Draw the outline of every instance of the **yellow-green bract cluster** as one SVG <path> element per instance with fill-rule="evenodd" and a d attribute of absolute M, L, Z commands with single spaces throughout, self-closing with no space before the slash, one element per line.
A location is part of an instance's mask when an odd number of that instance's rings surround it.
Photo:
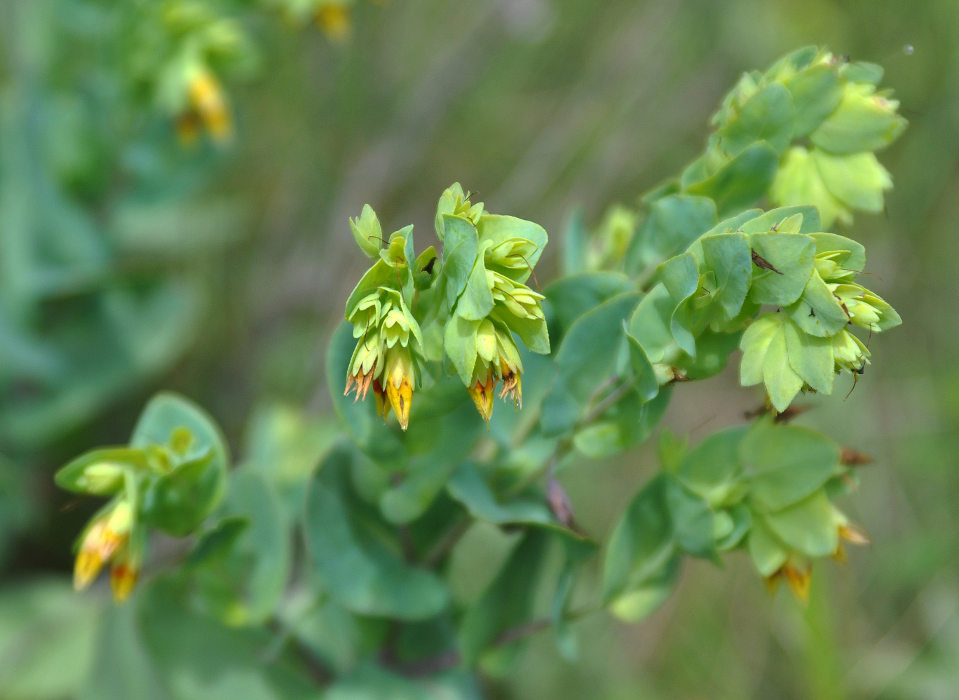
<path fill-rule="evenodd" d="M 720 223 L 693 242 L 686 251 L 665 261 L 657 270 L 658 283 L 640 303 L 627 327 L 660 384 L 677 377 L 677 371 L 689 369 L 701 377 L 719 370 L 731 348 L 724 339 L 735 339 L 744 328 L 740 344 L 743 354 L 740 373 L 742 385 L 765 384 L 773 408 L 783 412 L 802 389 L 831 394 L 836 372 L 862 373 L 869 361 L 869 349 L 851 330 L 857 328 L 869 335 L 900 325 L 900 317 L 888 303 L 855 281 L 865 265 L 864 246 L 841 235 L 822 232 L 816 209 L 808 207 L 786 207 L 763 214 L 754 209 Z"/>
<path fill-rule="evenodd" d="M 368 205 L 359 218 L 350 221 L 356 243 L 367 255 L 377 259 L 346 302 L 346 317 L 353 325 L 357 345 L 347 371 L 346 393 L 355 390 L 358 398 L 364 398 L 371 387 L 384 418 L 391 407 L 406 430 L 414 391 L 422 385 L 422 368 L 427 361 L 438 363 L 446 358 L 461 378 L 481 415 L 488 421 L 493 411 L 493 397 L 498 383 L 503 382 L 499 394 L 519 407 L 522 399 L 522 362 L 514 333 L 534 352 L 549 353 L 549 342 L 541 296 L 526 285 L 547 241 L 546 231 L 532 222 L 486 212 L 482 203 L 473 203 L 457 182 L 440 196 L 435 217 L 436 234 L 443 244 L 442 260 L 431 246 L 415 258 L 412 240 L 412 225 L 383 239 L 380 223 Z"/>
<path fill-rule="evenodd" d="M 883 208 L 883 191 L 891 186 L 891 178 L 873 154 L 893 142 L 905 128 L 906 120 L 897 114 L 898 102 L 892 98 L 890 90 L 878 90 L 883 71 L 877 64 L 852 63 L 814 46 L 788 54 L 765 72 L 745 73 L 737 85 L 726 97 L 711 122 L 715 129 L 709 138 L 706 152 L 681 174 L 681 191 L 714 199 L 722 215 L 750 205 L 766 193 L 776 205 L 813 205 L 819 209 L 824 227 L 830 227 L 835 220 L 850 224 L 853 210 L 876 212 Z"/>

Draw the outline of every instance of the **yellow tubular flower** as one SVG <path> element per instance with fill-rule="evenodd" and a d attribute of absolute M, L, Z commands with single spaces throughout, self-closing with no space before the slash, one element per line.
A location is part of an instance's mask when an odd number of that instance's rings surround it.
<path fill-rule="evenodd" d="M 191 109 L 203 124 L 212 138 L 216 141 L 221 142 L 225 141 L 232 135 L 232 120 L 222 88 L 216 78 L 209 70 L 201 69 L 188 82 L 188 96 Z"/>
<path fill-rule="evenodd" d="M 113 509 L 97 517 L 83 536 L 75 562 L 74 575 L 74 586 L 78 591 L 88 587 L 97 576 L 104 564 L 110 561 L 120 549 L 126 545 L 131 531 L 133 515 L 129 504 L 125 501 L 119 501 Z"/>
<path fill-rule="evenodd" d="M 351 29 L 350 22 L 350 14 L 347 6 L 338 2 L 329 2 L 324 4 L 316 10 L 315 19 L 317 24 L 329 40 L 336 42 L 342 42 L 349 38 Z"/>
<path fill-rule="evenodd" d="M 492 372 L 488 368 L 484 377 L 474 377 L 474 381 L 468 388 L 469 393 L 481 415 L 488 424 L 491 418 L 493 410 L 493 401 L 495 389 L 495 380 Z"/>
<path fill-rule="evenodd" d="M 396 414 L 401 427 L 405 431 L 408 426 L 415 380 L 415 371 L 411 354 L 408 348 L 398 345 L 388 350 L 386 372 L 384 378 L 386 382 L 386 393 L 390 405 Z"/>

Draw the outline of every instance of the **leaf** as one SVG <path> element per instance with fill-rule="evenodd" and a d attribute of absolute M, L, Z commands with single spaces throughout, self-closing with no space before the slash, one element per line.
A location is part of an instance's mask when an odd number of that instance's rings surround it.
<path fill-rule="evenodd" d="M 664 260 L 683 251 L 694 240 L 716 223 L 716 205 L 710 198 L 683 194 L 669 194 L 655 201 L 651 204 L 644 220 L 631 241 L 625 257 L 625 270 L 631 277 L 652 269 Z"/>
<path fill-rule="evenodd" d="M 863 245 L 847 237 L 832 233 L 817 232 L 819 233 L 809 233 L 815 242 L 817 255 L 834 251 L 847 251 L 839 260 L 840 264 L 847 270 L 862 271 L 865 267 L 866 262 L 865 249 Z"/>
<path fill-rule="evenodd" d="M 577 450 L 588 457 L 596 459 L 609 456 L 623 452 L 644 441 L 651 435 L 664 414 L 669 402 L 670 394 L 669 390 L 664 390 L 651 400 L 646 401 L 636 392 L 630 392 L 603 413 L 603 417 L 576 432 L 572 441 Z"/>
<path fill-rule="evenodd" d="M 895 141 L 905 128 L 907 121 L 896 112 L 886 99 L 872 93 L 872 89 L 866 90 L 858 88 L 851 89 L 848 83 L 837 109 L 818 126 L 810 135 L 811 142 L 820 149 L 837 154 L 848 154 L 880 150 Z"/>
<path fill-rule="evenodd" d="M 550 322 L 550 334 L 555 343 L 561 340 L 565 332 L 579 317 L 608 299 L 625 292 L 635 291 L 636 286 L 627 276 L 621 273 L 608 271 L 585 272 L 564 276 L 546 286 L 544 290 L 548 305 Z"/>
<path fill-rule="evenodd" d="M 726 319 L 732 319 L 739 313 L 746 298 L 752 276 L 752 262 L 749 240 L 745 234 L 739 233 L 710 235 L 701 239 L 705 266 L 715 276 L 716 288 L 710 290 L 711 296 L 721 305 Z"/>
<path fill-rule="evenodd" d="M 469 607 L 461 623 L 459 634 L 459 645 L 464 662 L 468 665 L 475 664 L 484 652 L 493 646 L 504 641 L 503 635 L 507 630 L 531 621 L 537 583 L 540 577 L 548 540 L 545 533 L 530 531 L 513 551 L 493 581 L 476 602 Z"/>
<path fill-rule="evenodd" d="M 781 510 L 809 496 L 818 490 L 830 479 L 841 473 L 839 449 L 835 443 L 819 433 L 802 427 L 776 424 L 766 420 L 756 424 L 746 435 L 739 447 L 739 458 L 748 475 L 750 497 L 763 508 L 769 511 Z"/>
<path fill-rule="evenodd" d="M 802 553 L 812 557 L 829 556 L 835 553 L 838 547 L 838 526 L 834 509 L 824 491 L 820 490 L 804 500 L 783 510 L 765 515 L 765 521 L 771 531 L 787 545 Z"/>
<path fill-rule="evenodd" d="M 581 403 L 585 402 L 597 387 L 617 370 L 610 359 L 618 356 L 626 342 L 622 327 L 623 320 L 627 318 L 641 296 L 638 292 L 627 292 L 611 298 L 580 317 L 571 327 L 555 356 L 558 373 L 553 386 L 562 385 Z"/>
<path fill-rule="evenodd" d="M 487 275 L 482 256 L 478 255 L 454 310 L 455 315 L 468 320 L 477 321 L 485 319 L 493 307 L 493 300 L 492 293 L 487 280 Z"/>
<path fill-rule="evenodd" d="M 792 97 L 795 113 L 792 124 L 793 128 L 792 139 L 798 139 L 806 136 L 820 125 L 826 117 L 836 109 L 842 96 L 842 86 L 835 67 L 824 64 L 818 64 L 804 69 L 786 80 L 785 84 Z"/>
<path fill-rule="evenodd" d="M 689 355 L 695 356 L 695 334 L 690 326 L 688 307 L 684 304 L 699 288 L 700 278 L 698 265 L 694 254 L 688 251 L 663 262 L 658 271 L 658 275 L 676 305 L 670 317 L 670 331 L 679 346 Z"/>
<path fill-rule="evenodd" d="M 753 563 L 759 574 L 764 577 L 768 577 L 777 572 L 787 561 L 789 553 L 785 546 L 772 532 L 761 517 L 756 517 L 752 519 L 752 524 L 747 541 L 747 547 Z"/>
<path fill-rule="evenodd" d="M 380 535 L 368 529 L 361 520 L 362 506 L 349 495 L 347 480 L 351 457 L 343 448 L 331 452 L 312 482 L 307 500 L 304 526 L 307 548 L 315 570 L 328 593 L 347 609 L 359 614 L 392 617 L 402 620 L 419 620 L 438 614 L 448 605 L 449 595 L 446 586 L 435 574 L 406 564 L 397 551 L 386 546 Z"/>
<path fill-rule="evenodd" d="M 465 507 L 473 518 L 497 525 L 525 525 L 546 528 L 580 540 L 583 536 L 560 523 L 543 500 L 533 500 L 524 496 L 515 497 L 501 503 L 485 481 L 477 467 L 470 462 L 464 462 L 456 470 L 446 486 L 449 495 Z"/>
<path fill-rule="evenodd" d="M 784 206 L 773 209 L 742 223 L 738 230 L 748 234 L 773 232 L 786 233 L 797 233 L 810 234 L 820 231 L 821 225 L 819 211 L 812 205 L 795 205 L 793 206 Z M 785 222 L 794 219 L 798 214 L 801 221 L 798 231 L 789 231 L 784 229 Z"/>
<path fill-rule="evenodd" d="M 674 476 L 666 479 L 665 497 L 677 546 L 684 551 L 696 557 L 715 557 L 713 513 L 706 502 L 687 489 Z"/>
<path fill-rule="evenodd" d="M 511 216 L 487 214 L 481 216 L 476 227 L 480 243 L 488 243 L 491 247 L 510 239 L 515 238 L 527 240 L 534 244 L 535 248 L 531 254 L 526 257 L 527 267 L 523 272 L 518 275 L 505 269 L 498 270 L 518 282 L 525 282 L 531 275 L 548 241 L 547 232 L 543 227 L 536 223 Z"/>
<path fill-rule="evenodd" d="M 843 309 L 840 301 L 827 286 L 817 271 L 813 271 L 800 299 L 793 304 L 786 306 L 784 310 L 803 333 L 820 338 L 828 338 L 841 331 L 849 321 L 849 317 Z M 831 378 L 826 383 L 831 389 L 832 383 Z M 833 372 L 830 365 L 830 377 Z"/>
<path fill-rule="evenodd" d="M 477 231 L 470 222 L 457 216 L 443 215 L 443 223 L 445 230 L 442 276 L 444 283 L 447 304 L 452 307 L 465 288 L 474 269 L 479 249 Z"/>
<path fill-rule="evenodd" d="M 0 596 L 0 686 L 7 697 L 37 698 L 70 697 L 77 693 L 90 669 L 94 659 L 101 607 L 94 597 L 77 595 L 70 585 L 61 580 L 46 579 L 5 586 Z"/>
<path fill-rule="evenodd" d="M 781 153 L 792 139 L 794 112 L 793 103 L 790 91 L 780 83 L 772 83 L 752 95 L 735 115 L 715 135 L 716 142 L 721 150 L 730 156 L 738 155 L 755 142 L 764 141 Z"/>
<path fill-rule="evenodd" d="M 646 356 L 651 363 L 663 362 L 667 352 L 676 346 L 669 324 L 675 304 L 664 285 L 658 283 L 640 302 L 630 317 L 628 324 L 628 334 L 641 345 Z"/>
<path fill-rule="evenodd" d="M 823 183 L 832 196 L 849 208 L 875 213 L 882 212 L 884 205 L 883 191 L 892 188 L 892 179 L 889 173 L 879 162 L 875 154 L 869 152 L 840 156 L 813 149 L 812 159 L 817 168 Z"/>
<path fill-rule="evenodd" d="M 783 328 L 790 367 L 811 388 L 827 396 L 832 393 L 834 374 L 834 365 L 832 345 L 828 339 L 806 334 L 794 323 L 784 323 Z"/>
<path fill-rule="evenodd" d="M 152 582 L 136 602 L 136 630 L 153 668 L 152 676 L 160 682 L 164 696 L 185 700 L 234 700 L 247 697 L 270 699 L 313 697 L 316 688 L 304 669 L 287 655 L 278 653 L 275 635 L 262 627 L 238 628 L 225 627 L 214 619 L 189 612 L 183 601 L 183 580 L 159 579 Z"/>
<path fill-rule="evenodd" d="M 711 505 L 718 505 L 728 496 L 736 485 L 742 469 L 739 454 L 739 446 L 747 431 L 746 427 L 735 427 L 712 434 L 686 453 L 676 474 L 677 478 L 690 490 Z"/>
<path fill-rule="evenodd" d="M 802 387 L 804 381 L 791 367 L 785 337 L 784 324 L 790 321 L 782 314 L 766 313 L 751 324 L 742 337 L 741 346 L 743 353 L 740 372 L 740 381 L 743 386 L 749 386 L 763 381 L 772 404 L 780 412 L 785 410 Z"/>
<path fill-rule="evenodd" d="M 149 473 L 150 469 L 146 455 L 142 449 L 122 447 L 96 449 L 86 453 L 75 459 L 56 472 L 55 481 L 58 487 L 75 493 L 101 495 L 113 495 L 124 488 L 123 472 Z"/>
<path fill-rule="evenodd" d="M 222 511 L 227 518 L 240 519 L 246 524 L 219 556 L 210 556 L 205 563 L 194 561 L 197 567 L 194 574 L 197 595 L 202 608 L 229 626 L 261 625 L 275 610 L 285 589 L 291 562 L 290 530 L 277 492 L 261 474 L 247 470 L 238 470 L 232 475 Z"/>
<path fill-rule="evenodd" d="M 758 142 L 746 148 L 716 172 L 708 177 L 687 187 L 687 193 L 708 197 L 714 200 L 718 215 L 722 216 L 749 206 L 763 196 L 772 183 L 778 168 L 778 151 L 765 142 Z"/>
<path fill-rule="evenodd" d="M 750 236 L 751 250 L 760 256 L 780 273 L 755 267 L 748 299 L 760 304 L 786 305 L 794 302 L 800 297 L 808 282 L 814 266 L 815 242 L 809 236 L 802 234 L 768 233 L 757 233 Z"/>
<path fill-rule="evenodd" d="M 814 205 L 820 213 L 823 227 L 829 227 L 837 220 L 844 223 L 852 223 L 852 214 L 827 188 L 809 152 L 803 146 L 794 146 L 788 150 L 782 161 L 775 179 L 769 191 L 770 200 L 781 205 Z"/>
<path fill-rule="evenodd" d="M 648 614 L 665 600 L 665 593 L 674 579 L 675 555 L 675 541 L 666 497 L 667 481 L 663 473 L 652 479 L 633 499 L 613 531 L 607 547 L 603 570 L 603 598 L 618 615 L 628 615 L 628 619 L 638 619 L 636 615 Z"/>

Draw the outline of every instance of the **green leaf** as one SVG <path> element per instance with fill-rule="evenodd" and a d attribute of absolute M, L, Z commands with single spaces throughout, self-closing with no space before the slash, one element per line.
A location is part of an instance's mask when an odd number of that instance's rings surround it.
<path fill-rule="evenodd" d="M 803 333 L 820 338 L 826 338 L 834 335 L 843 329 L 849 321 L 849 317 L 843 309 L 840 301 L 828 287 L 817 271 L 813 271 L 800 299 L 793 304 L 786 306 L 784 310 Z M 831 378 L 827 383 L 831 387 Z"/>
<path fill-rule="evenodd" d="M 219 556 L 209 556 L 205 563 L 196 562 L 195 579 L 196 591 L 201 607 L 228 625 L 240 626 L 261 624 L 273 613 L 285 589 L 291 561 L 291 541 L 287 520 L 278 494 L 262 475 L 248 470 L 237 470 L 232 476 L 222 510 L 225 516 L 235 519 L 240 518 L 247 524 Z"/>
<path fill-rule="evenodd" d="M 666 481 L 665 497 L 673 529 L 675 539 L 677 546 L 695 557 L 715 557 L 713 513 L 706 502 L 687 489 L 675 478 L 671 476 Z"/>
<path fill-rule="evenodd" d="M 739 458 L 748 475 L 750 497 L 765 510 L 774 511 L 780 510 L 806 498 L 821 488 L 827 481 L 841 472 L 838 445 L 819 433 L 802 427 L 777 424 L 763 420 L 751 429 L 741 443 L 739 449 Z"/>
<path fill-rule="evenodd" d="M 6 586 L 0 595 L 0 686 L 5 696 L 13 698 L 39 698 L 72 697 L 76 695 L 93 663 L 102 609 L 98 601 L 91 597 L 77 595 L 70 585 L 61 580 L 46 579 Z"/>
<path fill-rule="evenodd" d="M 455 315 L 467 320 L 478 321 L 485 319 L 493 307 L 493 297 L 487 279 L 486 270 L 482 256 L 477 256 L 464 288 L 456 304 Z"/>
<path fill-rule="evenodd" d="M 641 608 L 643 613 L 652 611 L 637 605 L 635 599 L 629 602 L 629 596 L 638 591 L 644 601 L 650 598 L 648 586 L 657 594 L 651 597 L 659 604 L 666 598 L 660 596 L 664 588 L 663 581 L 672 582 L 671 568 L 675 566 L 675 542 L 666 494 L 667 480 L 665 475 L 661 474 L 652 479 L 633 499 L 613 531 L 606 552 L 603 571 L 603 597 L 607 604 L 615 606 L 619 601 L 627 610 Z"/>
<path fill-rule="evenodd" d="M 827 396 L 832 393 L 834 374 L 834 366 L 832 344 L 828 339 L 809 335 L 802 331 L 795 323 L 784 323 L 783 328 L 790 367 L 811 388 Z"/>
<path fill-rule="evenodd" d="M 480 324 L 478 320 L 469 320 L 454 314 L 446 323 L 444 338 L 444 346 L 446 354 L 452 363 L 463 383 L 468 386 L 470 383 L 477 356 L 476 334 Z"/>
<path fill-rule="evenodd" d="M 426 619 L 441 612 L 448 605 L 449 595 L 445 584 L 433 573 L 408 565 L 397 550 L 387 546 L 379 532 L 381 526 L 371 529 L 363 515 L 365 508 L 350 495 L 347 481 L 351 458 L 345 450 L 339 449 L 331 453 L 312 482 L 307 499 L 304 528 L 308 553 L 325 590 L 344 607 L 358 614 L 393 617 L 402 620 Z"/>
<path fill-rule="evenodd" d="M 626 342 L 622 324 L 635 306 L 641 295 L 637 292 L 627 292 L 611 298 L 580 317 L 571 327 L 555 356 L 558 372 L 554 385 L 564 385 L 577 400 L 584 403 L 599 385 L 615 373 L 617 367 L 609 359 L 617 357 L 624 348 Z"/>
<path fill-rule="evenodd" d="M 806 286 L 814 267 L 815 242 L 809 236 L 802 234 L 768 233 L 759 233 L 750 235 L 750 244 L 753 252 L 760 256 L 780 273 L 754 266 L 753 279 L 748 298 L 753 301 L 761 304 L 784 305 L 791 304 L 799 298 Z"/>
<path fill-rule="evenodd" d="M 664 390 L 651 400 L 645 400 L 636 392 L 630 392 L 605 411 L 602 418 L 598 419 L 575 433 L 573 441 L 577 450 L 588 457 L 596 459 L 609 456 L 623 452 L 644 441 L 651 435 L 664 414 L 669 402 L 670 394 L 669 390 Z"/>
<path fill-rule="evenodd" d="M 845 251 L 844 255 L 839 260 L 840 264 L 847 270 L 862 271 L 865 267 L 866 262 L 865 249 L 863 245 L 847 237 L 832 233 L 817 232 L 819 233 L 809 233 L 815 242 L 817 255 L 834 251 Z"/>
<path fill-rule="evenodd" d="M 518 282 L 525 282 L 531 275 L 548 241 L 547 232 L 543 227 L 536 223 L 511 216 L 487 214 L 483 214 L 477 223 L 476 229 L 481 243 L 488 243 L 492 247 L 510 239 L 523 239 L 531 242 L 535 247 L 532 253 L 526 257 L 527 267 L 519 275 L 510 270 L 502 269 L 498 270 Z"/>
<path fill-rule="evenodd" d="M 447 304 L 452 307 L 465 288 L 474 269 L 479 250 L 477 233 L 471 222 L 456 216 L 444 215 L 443 219 L 445 231 L 442 275 L 445 287 Z"/>
<path fill-rule="evenodd" d="M 690 327 L 688 307 L 684 303 L 698 290 L 700 279 L 698 263 L 693 253 L 688 251 L 663 262 L 658 271 L 658 276 L 668 291 L 676 305 L 670 318 L 670 331 L 679 346 L 689 355 L 695 356 L 695 334 Z"/>
<path fill-rule="evenodd" d="M 883 191 L 892 188 L 892 179 L 889 173 L 879 162 L 875 154 L 869 152 L 840 156 L 813 149 L 812 158 L 817 168 L 823 183 L 832 196 L 849 208 L 875 213 L 882 212 L 884 205 Z"/>
<path fill-rule="evenodd" d="M 727 498 L 736 486 L 742 469 L 739 454 L 739 446 L 747 430 L 744 426 L 720 431 L 706 438 L 688 452 L 682 462 L 676 474 L 677 478 L 690 490 L 710 505 L 717 506 Z"/>
<path fill-rule="evenodd" d="M 99 495 L 112 495 L 125 488 L 124 473 L 149 473 L 150 469 L 145 451 L 139 449 L 119 447 L 95 449 L 75 459 L 56 472 L 55 481 L 58 487 L 76 493 Z"/>
<path fill-rule="evenodd" d="M 734 116 L 715 135 L 716 142 L 722 151 L 730 156 L 736 156 L 757 141 L 764 141 L 778 152 L 783 152 L 792 137 L 794 113 L 792 97 L 789 90 L 781 84 L 773 83 L 763 88 L 751 96 Z"/>
<path fill-rule="evenodd" d="M 629 345 L 631 363 L 635 377 L 637 394 L 644 401 L 650 401 L 658 395 L 660 388 L 655 372 L 641 343 L 629 333 L 627 328 L 626 333 Z"/>
<path fill-rule="evenodd" d="M 712 297 L 721 305 L 726 319 L 732 319 L 740 312 L 750 286 L 752 270 L 751 252 L 747 235 L 740 233 L 710 235 L 701 239 L 705 266 L 714 274 L 716 287 L 710 291 Z"/>
<path fill-rule="evenodd" d="M 383 236 L 381 226 L 377 216 L 369 204 L 364 204 L 361 214 L 356 220 L 351 218 L 349 222 L 354 239 L 360 249 L 370 258 L 377 258 L 382 245 Z"/>
<path fill-rule="evenodd" d="M 795 111 L 792 138 L 798 139 L 806 136 L 820 125 L 826 117 L 836 109 L 842 96 L 842 86 L 835 67 L 824 64 L 818 64 L 804 69 L 786 80 L 785 84 L 791 95 Z"/>
<path fill-rule="evenodd" d="M 640 302 L 628 321 L 628 334 L 641 346 L 651 364 L 663 362 L 668 352 L 677 346 L 670 329 L 669 324 L 675 304 L 664 285 L 658 283 Z"/>
<path fill-rule="evenodd" d="M 767 514 L 764 519 L 770 530 L 788 546 L 810 557 L 829 556 L 835 553 L 838 547 L 838 524 L 835 510 L 823 490 L 818 490 L 811 496 L 783 510 Z"/>
<path fill-rule="evenodd" d="M 752 523 L 747 542 L 748 551 L 755 567 L 761 576 L 768 577 L 777 572 L 787 561 L 789 553 L 786 547 L 772 532 L 762 517 L 753 517 Z"/>
<path fill-rule="evenodd" d="M 497 525 L 523 525 L 547 528 L 580 540 L 584 537 L 561 524 L 556 518 L 543 500 L 535 500 L 522 495 L 503 502 L 498 501 L 496 496 L 483 478 L 478 468 L 470 462 L 464 462 L 456 470 L 446 487 L 450 496 L 463 505 L 473 518 Z"/>
<path fill-rule="evenodd" d="M 480 597 L 467 611 L 461 623 L 459 634 L 459 645 L 464 662 L 469 665 L 475 664 L 484 652 L 497 643 L 508 629 L 527 623 L 532 619 L 535 589 L 542 572 L 542 564 L 547 550 L 548 538 L 543 532 L 530 531 L 513 551 L 493 581 Z"/>
<path fill-rule="evenodd" d="M 802 387 L 804 381 L 792 368 L 789 359 L 784 327 L 789 321 L 784 314 L 767 313 L 756 320 L 746 329 L 741 342 L 743 353 L 740 372 L 740 380 L 743 387 L 763 382 L 773 405 L 780 412 L 785 410 Z"/>
<path fill-rule="evenodd" d="M 846 223 L 852 223 L 852 214 L 829 190 L 823 181 L 820 173 L 809 152 L 803 146 L 794 146 L 787 151 L 769 192 L 770 200 L 781 205 L 799 205 L 804 204 L 816 206 L 820 213 L 823 227 L 829 227 L 837 220 Z"/>
<path fill-rule="evenodd" d="M 821 225 L 819 212 L 814 206 L 806 205 L 795 205 L 775 208 L 742 223 L 738 230 L 748 234 L 773 232 L 786 233 L 797 233 L 810 234 L 820 231 Z M 802 221 L 798 231 L 789 231 L 784 229 L 785 222 L 794 219 L 797 214 Z"/>
<path fill-rule="evenodd" d="M 839 105 L 835 111 L 821 123 L 817 129 L 810 134 L 810 140 L 815 146 L 835 154 L 848 154 L 880 150 L 895 141 L 905 128 L 907 121 L 895 112 L 895 107 L 886 99 L 874 94 L 869 90 L 852 88 L 848 83 Z"/>
<path fill-rule="evenodd" d="M 546 286 L 544 290 L 548 305 L 550 321 L 550 335 L 556 343 L 562 338 L 566 331 L 579 317 L 608 299 L 625 292 L 635 291 L 636 286 L 625 274 L 609 271 L 585 272 L 564 276 Z"/>
<path fill-rule="evenodd" d="M 651 204 L 644 220 L 631 241 L 625 257 L 625 270 L 631 277 L 652 269 L 662 261 L 683 251 L 689 244 L 715 224 L 716 220 L 716 205 L 710 198 L 683 194 L 671 194 L 657 200 Z"/>
<path fill-rule="evenodd" d="M 763 196 L 772 183 L 777 171 L 779 155 L 775 148 L 764 142 L 760 142 L 747 147 L 719 170 L 708 177 L 687 187 L 687 193 L 708 197 L 714 200 L 718 215 L 722 216 L 749 206 Z"/>

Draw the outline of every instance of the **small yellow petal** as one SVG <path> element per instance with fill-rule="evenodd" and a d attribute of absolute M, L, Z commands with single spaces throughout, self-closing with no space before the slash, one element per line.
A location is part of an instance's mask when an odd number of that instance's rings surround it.
<path fill-rule="evenodd" d="M 392 408 L 396 414 L 401 427 L 405 431 L 408 425 L 413 393 L 411 384 L 408 380 L 404 378 L 398 387 L 391 381 L 387 382 L 387 395 Z"/>
<path fill-rule="evenodd" d="M 76 558 L 74 572 L 74 588 L 79 591 L 86 588 L 95 580 L 101 569 L 104 562 L 100 557 L 96 551 L 81 549 Z"/>
<path fill-rule="evenodd" d="M 125 601 L 132 591 L 137 580 L 138 571 L 124 564 L 117 564 L 111 568 L 110 582 L 114 600 L 119 603 Z"/>

